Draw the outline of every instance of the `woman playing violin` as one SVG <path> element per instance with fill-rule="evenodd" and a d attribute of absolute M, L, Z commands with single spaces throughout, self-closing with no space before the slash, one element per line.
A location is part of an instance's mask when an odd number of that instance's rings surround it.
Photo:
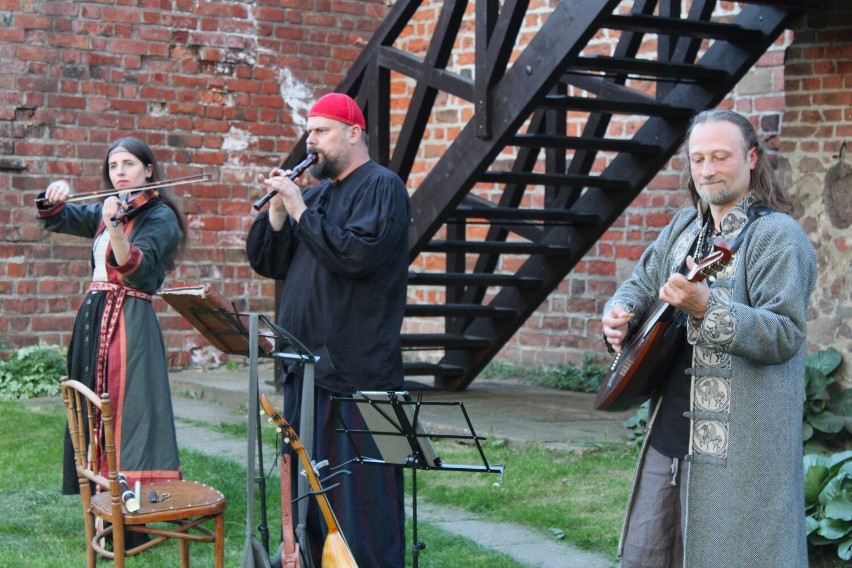
<path fill-rule="evenodd" d="M 103 183 L 114 190 L 102 203 L 83 205 L 68 202 L 71 189 L 66 181 L 52 182 L 37 201 L 37 217 L 45 230 L 92 238 L 92 280 L 76 318 L 67 356 L 68 376 L 85 384 L 97 393 L 108 392 L 112 401 L 116 427 L 118 469 L 126 475 L 131 488 L 137 479 L 144 483 L 181 477 L 169 384 L 165 345 L 150 298 L 163 283 L 185 241 L 186 229 L 184 218 L 169 190 L 162 188 L 132 192 L 134 188 L 162 180 L 161 170 L 149 146 L 138 139 L 127 136 L 112 144 L 103 163 Z M 79 493 L 70 440 L 66 431 L 64 464 L 63 494 Z"/>

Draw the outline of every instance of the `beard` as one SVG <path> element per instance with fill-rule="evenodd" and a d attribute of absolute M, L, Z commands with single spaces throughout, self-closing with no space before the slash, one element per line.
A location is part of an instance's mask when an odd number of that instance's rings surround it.
<path fill-rule="evenodd" d="M 323 159 L 311 165 L 309 171 L 312 176 L 318 180 L 329 179 L 333 180 L 339 177 L 347 165 L 341 157 L 331 157 L 327 154 L 315 148 L 309 148 L 308 151 L 322 156 Z"/>
<path fill-rule="evenodd" d="M 702 200 L 712 205 L 723 205 L 728 203 L 732 197 L 732 193 L 728 184 L 722 180 L 719 182 L 710 184 L 700 183 L 696 185 L 696 191 Z"/>

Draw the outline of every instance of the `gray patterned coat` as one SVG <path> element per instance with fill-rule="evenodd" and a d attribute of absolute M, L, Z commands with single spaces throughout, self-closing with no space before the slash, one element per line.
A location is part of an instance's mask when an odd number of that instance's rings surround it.
<path fill-rule="evenodd" d="M 722 273 L 711 284 L 710 306 L 703 319 L 688 318 L 687 339 L 694 346 L 691 395 L 689 468 L 684 566 L 691 568 L 799 568 L 807 566 L 803 485 L 802 430 L 805 348 L 808 301 L 815 284 L 816 268 L 814 249 L 797 222 L 785 214 L 772 213 L 756 220 L 749 228 L 744 241 Z M 620 302 L 628 312 L 636 313 L 634 325 L 654 302 L 662 285 L 683 261 L 701 228 L 701 216 L 695 208 L 682 209 L 643 255 L 630 279 L 623 284 L 606 307 Z M 723 219 L 722 233 L 731 243 L 744 226 L 749 195 Z M 636 473 L 641 469 L 645 453 L 644 447 Z M 632 492 L 625 516 L 630 515 Z"/>

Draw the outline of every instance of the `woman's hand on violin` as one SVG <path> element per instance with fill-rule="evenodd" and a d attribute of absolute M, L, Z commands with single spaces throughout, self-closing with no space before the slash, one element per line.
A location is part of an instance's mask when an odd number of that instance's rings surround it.
<path fill-rule="evenodd" d="M 46 188 L 44 196 L 48 203 L 52 205 L 63 203 L 66 201 L 71 192 L 69 184 L 64 180 L 58 180 L 60 181 L 53 182 Z"/>
<path fill-rule="evenodd" d="M 105 224 L 108 228 L 112 227 L 113 221 L 123 210 L 120 200 L 114 196 L 110 196 L 103 202 L 102 213 L 102 218 Z"/>
<path fill-rule="evenodd" d="M 107 229 L 114 258 L 117 266 L 121 266 L 129 260 L 130 256 L 130 244 L 125 235 L 122 223 L 117 223 L 112 220 L 121 215 L 124 211 L 123 207 L 119 199 L 114 196 L 110 196 L 104 201 L 102 209 L 102 218 Z"/>

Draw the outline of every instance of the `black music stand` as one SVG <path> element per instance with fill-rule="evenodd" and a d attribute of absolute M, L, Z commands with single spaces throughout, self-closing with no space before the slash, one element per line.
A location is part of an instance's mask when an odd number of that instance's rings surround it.
<path fill-rule="evenodd" d="M 176 310 L 216 347 L 227 354 L 247 356 L 249 360 L 247 459 L 247 498 L 246 541 L 243 560 L 243 568 L 257 564 L 269 567 L 269 532 L 268 525 L 259 402 L 258 363 L 260 357 L 294 360 L 305 363 L 306 373 L 311 372 L 317 359 L 306 347 L 287 331 L 269 321 L 266 317 L 253 313 L 239 313 L 234 304 L 228 301 L 210 285 L 163 289 L 160 296 Z M 263 549 L 259 550 L 253 531 L 253 486 L 257 482 L 260 498 L 261 523 L 257 528 L 262 540 Z M 255 462 L 260 473 L 259 477 L 255 472 Z M 264 333 L 260 332 L 261 322 L 264 326 Z"/>
<path fill-rule="evenodd" d="M 486 439 L 477 435 L 462 402 L 422 401 L 422 391 L 414 401 L 406 391 L 358 391 L 351 397 L 332 397 L 336 404 L 356 404 L 366 424 L 366 430 L 348 427 L 338 409 L 338 418 L 343 427 L 336 430 L 346 434 L 352 444 L 357 456 L 353 461 L 365 464 L 404 467 L 412 471 L 412 568 L 418 568 L 419 552 L 425 548 L 425 543 L 418 542 L 417 531 L 417 487 L 416 476 L 417 470 L 461 471 L 484 473 L 499 473 L 502 481 L 504 465 L 489 465 L 480 442 Z M 468 427 L 469 434 L 428 434 L 419 419 L 420 408 L 424 406 L 456 406 L 460 408 Z M 444 464 L 431 442 L 437 438 L 473 441 L 479 453 L 483 465 Z M 370 437 L 378 450 L 380 456 L 367 456 L 358 448 L 364 446 L 363 440 L 365 436 Z"/>

